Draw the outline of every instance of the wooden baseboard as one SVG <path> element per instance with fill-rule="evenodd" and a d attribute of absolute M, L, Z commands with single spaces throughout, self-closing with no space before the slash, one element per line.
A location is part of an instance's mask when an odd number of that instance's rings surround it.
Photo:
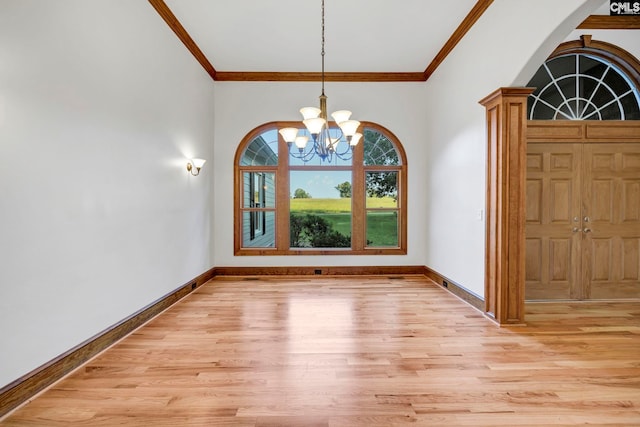
<path fill-rule="evenodd" d="M 425 275 L 425 266 L 302 266 L 300 267 L 215 267 L 214 272 L 215 276 L 259 276 L 282 275 L 360 275 L 364 276 L 369 275 Z"/>
<path fill-rule="evenodd" d="M 426 276 L 438 284 L 445 288 L 450 292 L 477 309 L 485 313 L 485 301 L 479 296 L 471 292 L 455 282 L 428 267 L 424 267 Z"/>
<path fill-rule="evenodd" d="M 441 285 L 446 281 L 448 290 L 479 310 L 484 311 L 484 300 L 447 278 L 425 266 L 317 266 L 313 267 L 216 267 L 211 269 L 102 332 L 94 336 L 31 372 L 0 389 L 0 418 L 72 371 L 77 368 L 139 327 L 215 276 L 258 276 L 281 275 L 359 275 L 363 276 L 376 275 L 423 275 Z"/>
<path fill-rule="evenodd" d="M 70 372 L 83 364 L 102 351 L 118 341 L 213 277 L 215 269 L 211 269 L 204 273 L 116 324 L 99 333 L 31 372 L 0 389 L 0 417 L 14 409 Z"/>

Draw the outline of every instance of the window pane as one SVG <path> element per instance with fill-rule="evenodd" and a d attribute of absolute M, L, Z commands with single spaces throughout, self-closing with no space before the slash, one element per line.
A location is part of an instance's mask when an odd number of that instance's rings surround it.
<path fill-rule="evenodd" d="M 378 247 L 382 246 L 391 247 L 398 247 L 398 218 L 397 211 L 393 211 L 367 211 L 366 218 L 366 232 L 367 246 L 374 246 Z"/>
<path fill-rule="evenodd" d="M 590 104 L 586 106 L 586 107 L 583 111 L 582 117 L 586 120 L 600 120 L 601 118 L 594 104 Z"/>
<path fill-rule="evenodd" d="M 550 73 L 555 80 L 563 76 L 576 73 L 576 59 L 574 55 L 569 55 L 550 59 L 546 64 L 548 68 Z"/>
<path fill-rule="evenodd" d="M 395 172 L 367 172 L 365 176 L 366 184 L 367 208 L 383 208 L 396 207 L 397 205 L 398 189 L 397 183 L 398 173 L 394 171 Z"/>
<path fill-rule="evenodd" d="M 546 102 L 549 106 L 557 107 L 562 104 L 564 100 L 561 93 L 560 93 L 555 85 L 552 85 L 545 88 L 539 95 L 540 99 Z"/>
<path fill-rule="evenodd" d="M 364 165 L 401 165 L 400 158 L 393 143 L 386 137 L 377 130 L 365 128 L 364 133 L 364 157 L 363 161 Z"/>
<path fill-rule="evenodd" d="M 556 83 L 559 87 L 566 100 L 575 100 L 576 96 L 577 75 L 572 75 L 570 76 L 565 76 L 558 79 Z"/>
<path fill-rule="evenodd" d="M 640 104 L 633 93 L 630 93 L 622 98 L 621 97 L 621 102 L 625 111 L 625 120 L 640 120 Z"/>
<path fill-rule="evenodd" d="M 275 212 L 271 211 L 244 211 L 242 219 L 242 247 L 275 247 Z"/>
<path fill-rule="evenodd" d="M 570 103 L 563 103 L 558 109 L 558 119 L 574 119 L 575 115 L 569 104 Z"/>
<path fill-rule="evenodd" d="M 599 83 L 598 80 L 585 76 L 581 76 L 579 80 L 579 84 L 580 96 L 584 101 L 591 100 L 592 95 L 593 95 L 595 90 Z"/>
<path fill-rule="evenodd" d="M 290 248 L 334 248 L 351 247 L 351 171 L 290 171 Z"/>
<path fill-rule="evenodd" d="M 534 76 L 529 83 L 529 87 L 537 88 L 535 90 L 540 90 L 551 82 L 551 78 L 548 73 L 546 68 L 540 67 Z"/>
<path fill-rule="evenodd" d="M 594 80 L 600 80 L 607 68 L 607 65 L 601 62 L 600 60 L 583 55 L 580 55 L 580 72 L 581 74 L 594 77 Z"/>
<path fill-rule="evenodd" d="M 254 139 L 247 147 L 241 158 L 240 164 L 243 166 L 266 166 L 264 165 L 275 166 L 278 162 L 278 134 L 276 129 L 272 129 L 262 133 L 262 134 Z"/>
<path fill-rule="evenodd" d="M 625 94 L 631 90 L 631 88 L 629 84 L 624 77 L 615 70 L 611 69 L 605 76 L 603 80 L 603 84 L 607 86 L 613 92 L 618 96 Z"/>
<path fill-rule="evenodd" d="M 602 120 L 621 120 L 622 118 L 620 107 L 617 103 L 613 103 L 604 108 L 600 109 L 600 113 L 602 117 Z"/>
<path fill-rule="evenodd" d="M 267 172 L 243 172 L 243 208 L 275 208 L 275 173 Z"/>
<path fill-rule="evenodd" d="M 528 103 L 529 112 L 528 113 L 529 119 L 534 120 L 553 120 L 555 117 L 555 110 L 540 102 L 535 103 L 531 102 L 531 97 Z M 530 110 L 533 109 L 533 112 Z"/>

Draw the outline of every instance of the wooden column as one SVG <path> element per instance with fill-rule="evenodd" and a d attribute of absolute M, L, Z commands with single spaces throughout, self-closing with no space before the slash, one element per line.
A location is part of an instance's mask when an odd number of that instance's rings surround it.
<path fill-rule="evenodd" d="M 527 108 L 527 98 L 533 88 L 500 88 L 479 102 L 486 107 L 488 152 L 487 150 L 487 184 L 486 223 L 485 286 L 485 313 L 499 324 L 524 324 L 525 242 L 525 192 Z"/>

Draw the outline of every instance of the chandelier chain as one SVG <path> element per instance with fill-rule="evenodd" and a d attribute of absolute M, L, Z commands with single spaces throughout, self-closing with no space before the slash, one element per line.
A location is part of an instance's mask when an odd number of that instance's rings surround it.
<path fill-rule="evenodd" d="M 324 0 L 322 0 L 321 5 L 322 10 L 321 17 L 322 15 L 321 26 L 321 32 L 322 36 L 321 41 L 321 48 L 322 70 L 322 94 L 324 95 L 325 71 L 325 64 L 324 60 L 325 58 L 325 5 Z"/>

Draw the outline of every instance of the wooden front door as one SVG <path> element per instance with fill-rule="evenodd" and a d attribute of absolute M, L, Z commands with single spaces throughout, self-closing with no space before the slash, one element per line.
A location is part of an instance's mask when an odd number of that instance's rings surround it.
<path fill-rule="evenodd" d="M 640 298 L 640 135 L 639 128 L 623 127 L 624 132 L 601 138 L 604 142 L 587 139 L 590 133 L 595 136 L 598 132 L 589 132 L 590 123 L 576 124 L 535 125 L 527 148 L 526 213 L 525 298 L 529 300 L 568 299 L 572 300 Z"/>
<path fill-rule="evenodd" d="M 580 275 L 582 236 L 580 220 L 582 215 L 581 200 L 582 145 L 577 143 L 560 144 L 548 143 L 528 144 L 527 155 L 525 267 L 525 299 L 581 299 Z"/>
<path fill-rule="evenodd" d="M 634 298 L 640 297 L 640 143 L 627 143 L 623 144 L 584 144 L 584 163 L 585 167 L 583 193 L 584 217 L 583 230 L 583 259 L 584 267 L 582 280 L 584 298 L 589 299 Z"/>

